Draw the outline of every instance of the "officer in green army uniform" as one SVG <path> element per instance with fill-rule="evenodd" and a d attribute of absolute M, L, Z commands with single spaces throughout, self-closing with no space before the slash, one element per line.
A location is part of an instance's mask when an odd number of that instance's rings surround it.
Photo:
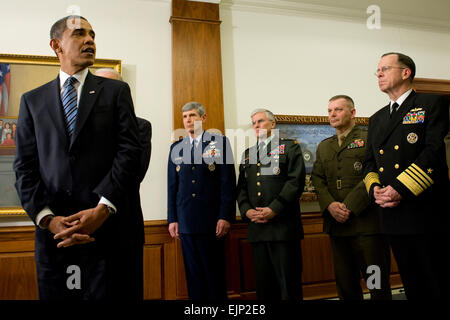
<path fill-rule="evenodd" d="M 380 268 L 380 288 L 375 288 L 370 291 L 372 299 L 392 299 L 389 281 L 390 263 L 390 253 L 387 241 L 380 233 L 378 214 L 374 205 L 369 203 L 369 198 L 363 182 L 363 164 L 367 135 L 367 131 L 355 126 L 355 113 L 354 102 L 350 97 L 343 95 L 333 96 L 329 101 L 328 114 L 330 125 L 336 129 L 336 135 L 322 141 L 317 148 L 316 159 L 312 172 L 312 181 L 318 193 L 319 205 L 323 213 L 324 225 L 324 232 L 329 234 L 332 248 L 336 282 L 339 298 L 345 300 L 363 300 L 363 293 L 360 284 L 361 274 L 366 280 L 371 273 L 367 274 L 367 267 L 374 264 Z"/>
<path fill-rule="evenodd" d="M 303 237 L 299 199 L 305 185 L 305 168 L 300 146 L 297 141 L 289 139 L 279 139 L 275 129 L 275 119 L 273 113 L 265 109 L 256 109 L 251 115 L 253 127 L 259 142 L 245 151 L 239 170 L 238 189 L 237 201 L 243 221 L 248 222 L 248 239 L 252 247 L 257 298 L 261 300 L 302 299 L 301 274 L 302 270 L 301 241 Z"/>

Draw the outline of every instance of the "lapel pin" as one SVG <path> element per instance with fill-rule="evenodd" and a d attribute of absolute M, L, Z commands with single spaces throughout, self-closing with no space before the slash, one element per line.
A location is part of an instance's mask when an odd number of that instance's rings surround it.
<path fill-rule="evenodd" d="M 88 93 L 90 94 L 94 94 L 96 92 L 93 90 Z"/>

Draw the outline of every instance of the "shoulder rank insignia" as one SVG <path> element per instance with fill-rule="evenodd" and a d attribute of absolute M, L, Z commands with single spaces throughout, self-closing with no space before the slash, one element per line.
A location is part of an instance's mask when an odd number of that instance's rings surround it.
<path fill-rule="evenodd" d="M 411 110 L 404 116 L 402 124 L 410 124 L 423 123 L 425 119 L 425 110 L 424 110 L 421 108 L 416 108 Z"/>
<path fill-rule="evenodd" d="M 363 139 L 355 139 L 354 141 L 350 143 L 347 147 L 347 149 L 359 148 L 364 147 L 365 144 Z"/>

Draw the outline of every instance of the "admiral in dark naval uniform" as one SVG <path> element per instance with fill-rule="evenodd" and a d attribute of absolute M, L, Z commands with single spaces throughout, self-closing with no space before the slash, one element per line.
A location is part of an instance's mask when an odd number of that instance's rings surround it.
<path fill-rule="evenodd" d="M 379 206 L 382 231 L 387 234 L 398 266 L 408 299 L 431 298 L 439 298 L 448 293 L 448 274 L 442 256 L 448 249 L 448 209 L 444 212 L 441 208 L 448 208 L 449 185 L 445 156 L 444 139 L 449 127 L 449 107 L 447 98 L 437 95 L 419 94 L 412 90 L 412 83 L 415 73 L 415 65 L 411 57 L 398 53 L 389 53 L 382 56 L 376 73 L 380 90 L 389 95 L 390 103 L 370 117 L 364 172 L 366 188 L 370 195 Z"/>
<path fill-rule="evenodd" d="M 297 141 L 288 139 L 279 140 L 278 135 L 273 134 L 275 123 L 274 115 L 269 111 L 264 109 L 257 109 L 252 114 L 252 125 L 258 139 L 258 144 L 246 150 L 243 155 L 243 159 L 239 169 L 238 192 L 238 204 L 243 221 L 248 222 L 248 239 L 252 247 L 257 298 L 263 300 L 296 299 L 302 299 L 301 273 L 302 269 L 301 250 L 301 241 L 303 237 L 299 201 L 305 182 L 305 168 L 300 146 Z"/>
<path fill-rule="evenodd" d="M 204 107 L 196 102 L 189 102 L 182 108 L 184 125 L 189 135 L 171 145 L 168 164 L 168 219 L 170 236 L 181 240 L 189 298 L 193 300 L 223 300 L 227 299 L 226 286 L 226 275 L 224 249 L 224 239 L 230 227 L 230 223 L 235 219 L 235 190 L 236 180 L 233 156 L 228 139 L 224 136 L 203 131 L 197 129 L 197 125 L 206 122 L 206 115 Z"/>
<path fill-rule="evenodd" d="M 324 232 L 329 233 L 333 256 L 334 268 L 339 298 L 345 300 L 363 300 L 363 293 L 360 283 L 361 273 L 366 280 L 369 275 L 367 271 L 368 266 L 375 265 L 380 268 L 380 288 L 374 288 L 370 291 L 372 300 L 392 299 L 389 281 L 390 267 L 390 255 L 388 243 L 380 231 L 378 212 L 375 204 L 371 204 L 363 182 L 362 164 L 364 160 L 367 136 L 367 131 L 355 126 L 355 109 L 353 99 L 345 95 L 339 95 L 330 98 L 328 108 L 328 116 L 332 127 L 336 129 L 336 134 L 322 141 L 318 146 L 315 161 L 312 172 L 312 181 L 318 194 L 319 203 L 324 221 Z"/>

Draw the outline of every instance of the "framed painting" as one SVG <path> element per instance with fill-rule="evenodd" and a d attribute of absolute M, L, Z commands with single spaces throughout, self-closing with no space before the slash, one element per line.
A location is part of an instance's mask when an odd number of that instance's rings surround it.
<path fill-rule="evenodd" d="M 277 125 L 276 127 L 279 131 L 280 138 L 285 138 L 296 139 L 299 143 L 301 147 L 306 171 L 306 178 L 304 191 L 300 200 L 305 202 L 312 201 L 317 201 L 317 195 L 314 187 L 311 181 L 311 172 L 316 156 L 317 145 L 323 140 L 335 134 L 335 130 L 329 123 L 328 117 L 324 116 L 281 115 L 275 115 Z M 369 118 L 363 117 L 356 117 L 355 122 L 357 126 L 361 126 L 367 130 Z"/>
<path fill-rule="evenodd" d="M 48 82 L 56 78 L 60 69 L 58 57 L 54 56 L 42 56 L 28 55 L 6 54 L 0 53 L 0 216 L 26 215 L 20 204 L 15 187 L 15 176 L 12 165 L 13 165 L 15 149 L 15 132 L 17 125 L 17 118 L 19 113 L 20 101 L 22 94 Z M 96 59 L 95 64 L 90 68 L 91 72 L 95 72 L 98 68 L 112 68 L 121 73 L 122 69 L 121 60 L 103 59 Z"/>

